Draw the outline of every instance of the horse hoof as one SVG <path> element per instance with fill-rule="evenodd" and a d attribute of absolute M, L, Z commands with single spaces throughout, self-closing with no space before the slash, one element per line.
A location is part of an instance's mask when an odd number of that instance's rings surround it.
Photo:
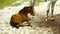
<path fill-rule="evenodd" d="M 45 21 L 49 21 L 49 19 L 45 19 Z"/>
<path fill-rule="evenodd" d="M 47 21 L 49 19 L 44 19 Z"/>
<path fill-rule="evenodd" d="M 49 19 L 52 21 L 55 21 L 55 19 L 53 18 Z"/>

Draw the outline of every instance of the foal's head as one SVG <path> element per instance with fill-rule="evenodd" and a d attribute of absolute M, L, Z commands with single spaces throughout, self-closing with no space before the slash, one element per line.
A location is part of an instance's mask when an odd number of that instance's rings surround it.
<path fill-rule="evenodd" d="M 23 13 L 27 15 L 29 13 L 34 16 L 34 14 L 33 7 L 29 6 L 28 7 L 24 7 L 23 9 L 19 11 L 19 13 Z"/>

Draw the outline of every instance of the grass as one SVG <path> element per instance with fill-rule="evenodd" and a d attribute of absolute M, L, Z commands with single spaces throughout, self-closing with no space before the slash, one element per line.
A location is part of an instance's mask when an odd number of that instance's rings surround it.
<path fill-rule="evenodd" d="M 40 0 L 35 0 L 35 5 L 39 5 L 40 1 L 39 3 Z"/>
<path fill-rule="evenodd" d="M 20 5 L 24 2 L 28 1 L 30 0 L 18 0 L 18 1 L 11 5 L 12 6 L 16 6 Z"/>
<path fill-rule="evenodd" d="M 0 0 L 0 9 L 6 6 L 8 6 L 12 3 L 16 1 L 17 0 Z"/>
<path fill-rule="evenodd" d="M 0 0 L 0 9 L 1 9 L 7 6 L 16 6 L 20 5 L 24 2 L 29 1 L 30 0 Z M 35 0 L 35 5 L 39 5 L 39 0 Z M 16 2 L 17 1 L 19 2 Z M 15 4 L 12 4 L 13 3 Z"/>
<path fill-rule="evenodd" d="M 12 5 L 10 6 L 16 6 L 20 5 L 24 2 L 28 1 L 30 0 L 26 0 L 22 1 L 24 0 L 19 0 L 19 2 L 16 2 Z M 39 5 L 40 1 L 39 3 L 39 0 L 35 0 L 35 5 Z"/>

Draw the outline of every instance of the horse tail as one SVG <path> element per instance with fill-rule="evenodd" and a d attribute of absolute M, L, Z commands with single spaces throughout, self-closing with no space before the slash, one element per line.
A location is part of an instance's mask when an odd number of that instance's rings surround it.
<path fill-rule="evenodd" d="M 19 28 L 18 23 L 16 23 L 12 21 L 10 21 L 10 24 L 12 27 Z"/>

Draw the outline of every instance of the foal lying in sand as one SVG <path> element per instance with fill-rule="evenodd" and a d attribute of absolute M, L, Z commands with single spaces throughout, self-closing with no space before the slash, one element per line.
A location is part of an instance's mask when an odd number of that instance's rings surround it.
<path fill-rule="evenodd" d="M 19 13 L 12 15 L 10 22 L 11 26 L 14 27 L 19 28 L 20 27 L 27 26 L 31 26 L 29 22 L 28 24 L 29 19 L 30 20 L 28 16 L 27 17 L 28 13 L 29 13 L 34 16 L 34 14 L 32 6 L 28 6 L 30 7 L 24 7 L 21 11 L 20 9 Z M 24 23 L 24 22 L 28 22 L 25 24 Z"/>

